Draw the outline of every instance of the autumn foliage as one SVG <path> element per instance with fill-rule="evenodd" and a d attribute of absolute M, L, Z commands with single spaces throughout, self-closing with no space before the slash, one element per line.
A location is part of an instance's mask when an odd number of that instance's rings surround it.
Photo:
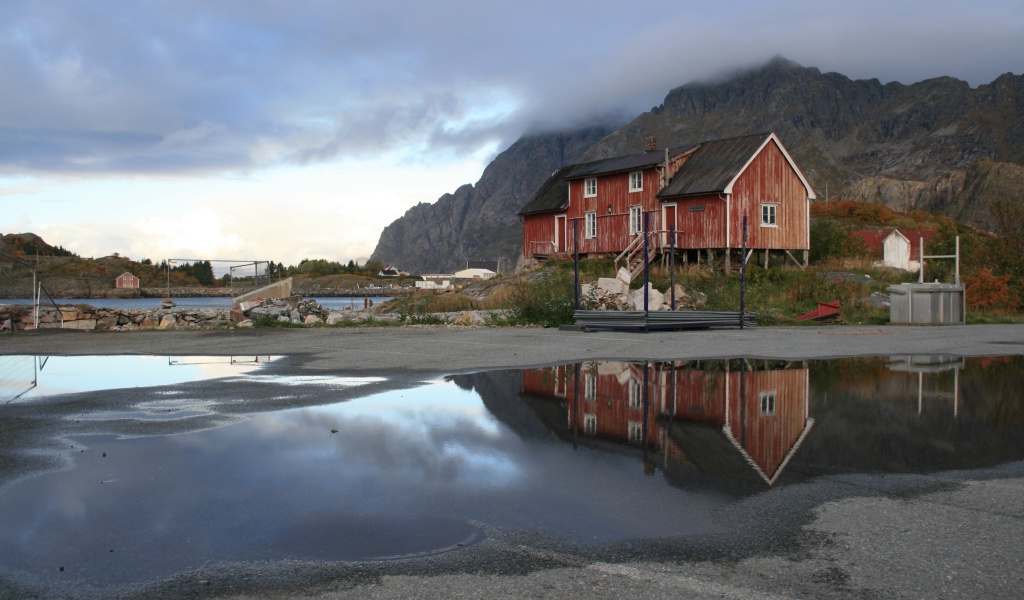
<path fill-rule="evenodd" d="M 1015 308 L 1013 299 L 1011 295 L 1010 275 L 994 275 L 989 268 L 984 268 L 971 275 L 964 277 L 966 300 L 969 309 L 976 311 L 1004 314 L 1008 313 Z"/>

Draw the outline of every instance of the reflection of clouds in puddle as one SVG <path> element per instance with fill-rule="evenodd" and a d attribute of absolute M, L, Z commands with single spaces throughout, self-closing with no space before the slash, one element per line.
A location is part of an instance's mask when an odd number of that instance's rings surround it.
<path fill-rule="evenodd" d="M 386 381 L 385 377 L 351 377 L 323 375 L 282 376 L 275 375 L 251 375 L 244 378 L 250 381 L 285 386 L 315 385 L 329 387 L 351 387 Z"/>
<path fill-rule="evenodd" d="M 30 356 L 0 357 L 0 401 L 31 399 L 64 394 L 108 390 L 154 387 L 212 380 L 231 381 L 294 387 L 313 386 L 328 388 L 350 388 L 386 381 L 385 377 L 350 377 L 331 375 L 280 376 L 258 374 L 263 366 L 281 358 L 280 356 L 209 356 L 169 357 L 132 355 L 128 356 L 61 356 L 39 357 Z M 156 390 L 151 393 L 169 396 L 185 394 L 180 390 Z"/>
<path fill-rule="evenodd" d="M 240 360 L 236 357 L 190 357 L 186 359 L 157 356 L 77 356 L 19 357 L 17 361 L 4 357 L 0 364 L 0 397 L 8 401 L 21 394 L 20 399 L 29 399 L 62 394 L 168 385 L 235 376 L 242 376 L 257 370 L 278 357 L 249 357 Z M 161 393 L 172 394 L 180 392 L 169 391 Z"/>
<path fill-rule="evenodd" d="M 209 415 L 214 413 L 215 402 L 185 398 L 173 400 L 166 399 L 147 402 L 140 402 L 133 406 L 135 410 L 121 411 L 100 411 L 74 415 L 73 420 L 82 420 L 99 421 L 125 419 L 132 419 L 152 421 L 181 419 Z"/>
<path fill-rule="evenodd" d="M 477 395 L 467 392 L 443 381 L 444 385 L 430 385 L 419 388 L 386 392 L 333 405 L 286 410 L 272 416 L 253 418 L 252 425 L 264 440 L 292 439 L 296 440 L 325 439 L 325 444 L 295 445 L 295 451 L 304 454 L 290 459 L 328 459 L 346 473 L 345 477 L 379 477 L 381 472 L 390 477 L 426 485 L 453 485 L 476 488 L 502 487 L 515 484 L 523 475 L 513 456 L 522 443 L 486 411 Z"/>

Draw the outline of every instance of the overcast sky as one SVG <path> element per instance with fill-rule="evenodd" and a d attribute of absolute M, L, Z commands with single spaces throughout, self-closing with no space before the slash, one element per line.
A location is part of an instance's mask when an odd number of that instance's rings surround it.
<path fill-rule="evenodd" d="M 638 1 L 400 2 L 209 0 L 1 0 L 0 5 L 0 233 L 32 232 L 87 257 L 119 253 L 135 258 L 270 259 L 292 265 L 306 257 L 345 261 L 369 257 L 382 229 L 412 206 L 477 181 L 488 161 L 531 127 L 566 127 L 596 115 L 637 114 L 659 104 L 672 87 L 783 56 L 802 64 L 857 77 L 910 83 L 941 75 L 958 77 L 977 87 L 1006 72 L 1024 72 L 1024 1 L 926 1 L 652 2 Z"/>

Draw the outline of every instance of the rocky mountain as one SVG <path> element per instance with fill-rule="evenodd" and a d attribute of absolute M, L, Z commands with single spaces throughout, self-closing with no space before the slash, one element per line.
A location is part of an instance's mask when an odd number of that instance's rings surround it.
<path fill-rule="evenodd" d="M 371 258 L 399 266 L 402 270 L 413 273 L 450 272 L 466 268 L 467 259 L 498 260 L 502 272 L 513 269 L 521 246 L 522 228 L 517 213 L 531 198 L 539 186 L 559 167 L 577 161 L 585 151 L 614 130 L 612 126 L 591 126 L 577 131 L 529 135 L 523 137 L 497 156 L 485 170 L 476 185 L 464 185 L 451 194 L 445 194 L 433 204 L 420 203 L 384 229 Z"/>
<path fill-rule="evenodd" d="M 410 271 L 443 270 L 460 267 L 467 258 L 501 258 L 510 266 L 518 255 L 521 230 L 516 214 L 552 170 L 565 164 L 642 151 L 646 137 L 654 136 L 660 148 L 762 131 L 776 131 L 822 200 L 840 198 L 878 202 L 900 210 L 916 209 L 945 214 L 985 229 L 1004 233 L 1010 222 L 1006 215 L 1024 216 L 1024 75 L 1004 74 L 989 84 L 973 88 L 958 79 L 943 77 L 910 84 L 857 80 L 777 58 L 760 67 L 714 81 L 692 82 L 670 91 L 662 104 L 611 133 L 595 128 L 577 132 L 524 137 L 495 159 L 475 186 L 465 186 L 432 205 L 420 204 L 384 230 L 372 258 L 398 264 Z"/>

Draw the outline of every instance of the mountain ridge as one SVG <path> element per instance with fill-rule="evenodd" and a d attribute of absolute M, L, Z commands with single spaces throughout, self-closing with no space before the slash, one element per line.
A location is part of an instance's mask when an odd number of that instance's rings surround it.
<path fill-rule="evenodd" d="M 475 186 L 463 186 L 432 204 L 419 204 L 385 229 L 372 257 L 414 272 L 461 269 L 466 259 L 501 257 L 506 270 L 520 254 L 521 225 L 515 216 L 551 172 L 566 164 L 641 152 L 648 137 L 654 137 L 660 148 L 763 131 L 776 132 L 822 200 L 828 196 L 881 203 L 900 210 L 918 209 L 954 217 L 977 227 L 1002 233 L 1008 225 L 993 206 L 1009 198 L 1024 208 L 1024 76 L 1006 73 L 976 88 L 952 77 L 938 77 L 910 84 L 869 79 L 855 80 L 777 57 L 760 67 L 739 71 L 718 80 L 690 82 L 670 90 L 661 104 L 601 136 L 602 129 L 523 136 L 489 165 Z M 570 152 L 563 148 L 572 139 Z"/>

